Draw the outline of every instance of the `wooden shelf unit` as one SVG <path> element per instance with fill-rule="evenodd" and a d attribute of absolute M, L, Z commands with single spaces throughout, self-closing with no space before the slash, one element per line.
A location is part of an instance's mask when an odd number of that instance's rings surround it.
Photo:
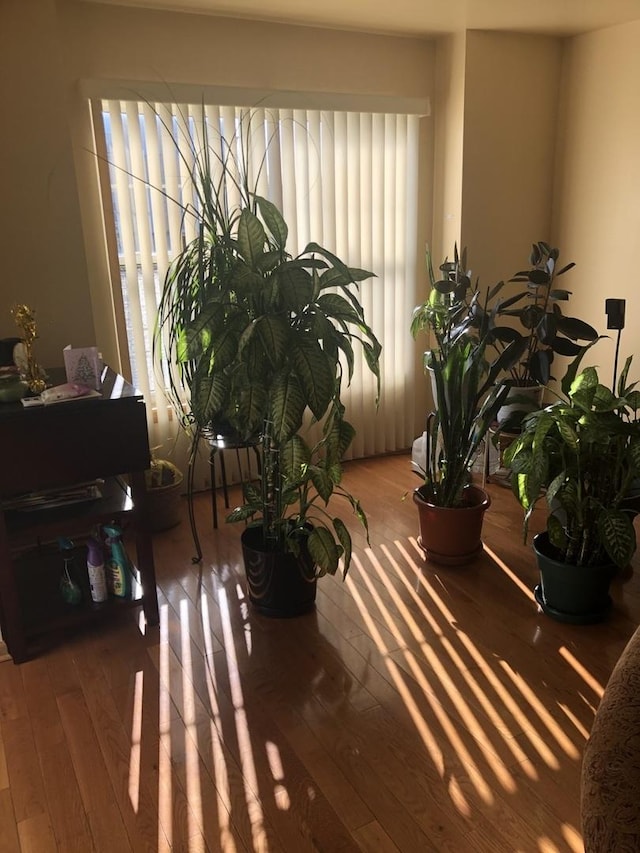
<path fill-rule="evenodd" d="M 0 405 L 0 441 L 5 450 L 0 481 L 0 501 L 27 492 L 61 487 L 100 478 L 102 497 L 90 501 L 31 511 L 3 510 L 0 514 L 0 617 L 4 639 L 16 664 L 39 652 L 50 633 L 101 619 L 134 604 L 142 604 L 148 624 L 158 624 L 158 607 L 152 544 L 148 529 L 144 472 L 150 464 L 145 405 L 141 395 L 125 380 L 106 367 L 101 397 L 26 409 L 20 403 Z M 114 599 L 97 606 L 91 602 L 86 565 L 86 549 L 81 540 L 97 526 L 113 521 L 127 530 L 135 555 L 138 597 L 127 602 Z M 84 592 L 81 605 L 66 605 L 58 591 L 64 563 L 57 540 L 61 535 L 78 541 L 75 578 Z M 65 381 L 63 376 L 54 379 L 54 383 Z"/>

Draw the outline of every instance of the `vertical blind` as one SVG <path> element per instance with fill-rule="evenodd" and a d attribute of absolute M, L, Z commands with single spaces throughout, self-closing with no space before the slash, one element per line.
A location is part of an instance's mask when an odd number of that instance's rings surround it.
<path fill-rule="evenodd" d="M 409 447 L 413 438 L 415 383 L 424 379 L 415 376 L 414 344 L 408 331 L 418 275 L 418 116 L 408 115 L 307 110 L 267 110 L 183 104 L 171 105 L 129 101 L 102 101 L 98 106 L 102 117 L 111 189 L 113 240 L 117 246 L 120 285 L 132 379 L 147 399 L 151 444 L 166 447 L 179 429 L 164 394 L 163 374 L 152 361 L 152 338 L 163 277 L 172 259 L 195 234 L 193 217 L 183 215 L 184 207 L 198 204 L 190 185 L 189 166 L 204 143 L 201 129 L 206 128 L 206 141 L 220 152 L 237 149 L 238 159 L 244 157 L 259 193 L 278 205 L 289 227 L 289 250 L 296 254 L 314 240 L 353 266 L 372 270 L 377 276 L 360 284 L 360 297 L 368 320 L 382 344 L 382 382 L 380 407 L 375 413 L 375 383 L 358 353 L 352 383 L 343 395 L 348 417 L 358 431 L 350 453 L 357 458 Z"/>

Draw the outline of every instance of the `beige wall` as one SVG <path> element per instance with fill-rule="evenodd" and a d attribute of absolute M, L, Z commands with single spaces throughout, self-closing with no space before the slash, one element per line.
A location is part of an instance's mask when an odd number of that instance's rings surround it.
<path fill-rule="evenodd" d="M 430 43 L 419 39 L 408 39 L 237 20 L 85 3 L 69 2 L 62 6 L 70 72 L 76 76 L 173 83 L 207 84 L 299 91 L 398 95 L 420 97 L 430 94 L 433 49 Z"/>
<path fill-rule="evenodd" d="M 436 59 L 436 76 L 434 102 L 435 128 L 433 229 L 431 245 L 435 262 L 451 256 L 454 243 L 460 244 L 461 233 L 464 138 L 465 77 L 466 61 L 466 32 L 443 37 L 438 41 Z"/>
<path fill-rule="evenodd" d="M 557 120 L 557 105 L 561 66 L 562 41 L 556 38 L 505 33 L 472 31 L 467 34 L 465 82 L 461 241 L 468 249 L 470 264 L 484 285 L 491 285 L 525 266 L 532 241 L 551 240 L 551 217 Z"/>
<path fill-rule="evenodd" d="M 610 297 L 627 299 L 627 326 L 622 336 L 621 352 L 623 357 L 636 351 L 640 324 L 640 274 L 638 270 L 638 247 L 640 231 L 640 21 L 575 38 L 569 43 L 564 64 L 558 158 L 558 177 L 554 208 L 554 232 L 567 260 L 575 260 L 577 265 L 565 281 L 573 293 L 572 312 L 606 333 L 605 298 Z M 601 381 L 611 382 L 615 339 L 613 331 L 610 340 L 602 341 L 591 351 L 591 362 L 602 366 Z M 632 376 L 640 377 L 640 359 L 636 358 Z"/>
<path fill-rule="evenodd" d="M 62 57 L 64 50 L 59 37 L 54 0 L 4 0 L 0 4 L 0 99 L 2 103 L 2 133 L 0 137 L 0 180 L 2 204 L 0 239 L 2 266 L 0 293 L 0 336 L 13 336 L 18 332 L 10 316 L 10 307 L 17 302 L 25 302 L 35 309 L 40 336 L 35 354 L 43 364 L 62 364 L 61 349 L 68 343 L 83 345 L 95 342 L 87 281 L 85 257 L 67 115 Z"/>

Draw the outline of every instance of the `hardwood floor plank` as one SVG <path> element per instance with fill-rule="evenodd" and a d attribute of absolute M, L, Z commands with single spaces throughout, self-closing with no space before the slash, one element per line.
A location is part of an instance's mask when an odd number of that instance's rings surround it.
<path fill-rule="evenodd" d="M 137 750 L 137 743 L 132 743 L 131 730 L 125 731 L 108 685 L 100 668 L 95 666 L 95 643 L 90 642 L 76 655 L 76 667 L 83 686 L 83 693 L 100 748 L 101 753 L 132 848 L 136 851 L 147 851 L 153 853 L 157 848 L 159 830 L 157 814 L 154 801 L 148 789 L 148 778 L 132 760 L 132 756 Z"/>
<path fill-rule="evenodd" d="M 59 743 L 64 739 L 64 733 L 53 688 L 49 676 L 52 666 L 51 658 L 46 655 L 40 658 L 24 663 L 21 667 L 21 671 L 26 705 L 32 725 L 34 739 L 38 752 L 42 753 L 46 751 L 49 746 Z"/>
<path fill-rule="evenodd" d="M 80 840 L 84 843 L 87 851 L 93 850 L 93 844 L 83 802 L 80 793 L 73 765 L 66 741 L 50 745 L 41 753 L 40 760 L 47 798 L 48 810 L 55 837 L 62 852 L 78 846 Z M 60 779 L 64 779 L 64 785 L 60 784 Z"/>
<path fill-rule="evenodd" d="M 48 814 L 42 814 L 28 818 L 18 824 L 18 832 L 19 836 L 21 853 L 57 853 L 58 848 Z"/>
<path fill-rule="evenodd" d="M 11 793 L 16 820 L 19 823 L 31 817 L 39 816 L 47 811 L 47 803 L 38 755 L 29 718 L 27 716 L 14 719 L 4 720 L 0 726 L 5 747 L 5 752 Z"/>
<path fill-rule="evenodd" d="M 79 691 L 71 691 L 57 698 L 58 703 L 71 758 L 74 768 L 96 851 L 107 853 L 117 850 L 126 853 L 132 849 L 119 808 L 116 803 L 114 791 L 102 756 L 93 722 L 83 694 Z"/>
<path fill-rule="evenodd" d="M 1 791 L 9 787 L 9 781 L 4 742 L 2 735 L 2 728 L 0 724 L 0 791 Z"/>
<path fill-rule="evenodd" d="M 20 853 L 20 844 L 16 820 L 10 788 L 6 788 L 0 791 L 0 849 L 5 853 Z"/>
<path fill-rule="evenodd" d="M 360 827 L 354 832 L 354 836 L 361 850 L 365 853 L 399 853 L 398 847 L 394 844 L 378 822 L 374 820 Z"/>
<path fill-rule="evenodd" d="M 13 720 L 26 715 L 26 707 L 21 672 L 10 659 L 0 662 L 0 723 L 5 720 Z"/>

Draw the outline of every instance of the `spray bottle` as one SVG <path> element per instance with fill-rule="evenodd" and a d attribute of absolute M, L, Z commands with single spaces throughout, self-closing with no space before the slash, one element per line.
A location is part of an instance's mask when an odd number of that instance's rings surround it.
<path fill-rule="evenodd" d="M 63 555 L 64 565 L 63 573 L 60 578 L 59 587 L 62 598 L 67 604 L 76 605 L 80 603 L 82 599 L 82 593 L 80 588 L 73 578 L 74 554 L 74 544 L 72 540 L 65 537 L 59 537 L 58 544 Z"/>
<path fill-rule="evenodd" d="M 108 596 L 102 547 L 99 541 L 91 536 L 87 541 L 87 567 L 92 601 L 98 603 L 106 601 Z"/>
<path fill-rule="evenodd" d="M 107 586 L 110 593 L 119 598 L 129 598 L 131 594 L 131 567 L 130 562 L 121 539 L 122 533 L 121 529 L 114 525 L 107 525 L 103 529 L 107 537 L 106 542 L 110 549 L 110 555 L 107 560 L 105 566 Z"/>

